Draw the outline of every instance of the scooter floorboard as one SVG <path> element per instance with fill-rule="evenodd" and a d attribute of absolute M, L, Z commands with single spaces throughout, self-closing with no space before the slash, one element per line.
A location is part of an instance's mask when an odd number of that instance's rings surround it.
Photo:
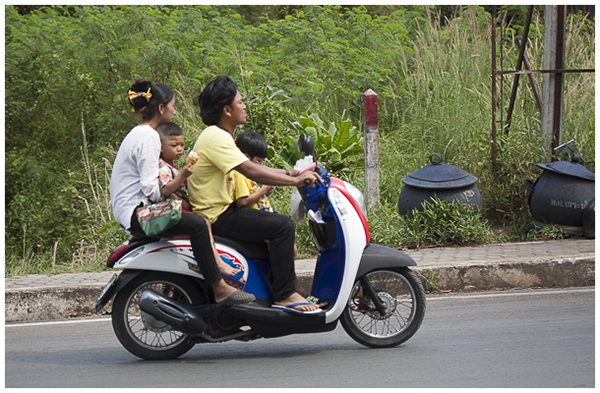
<path fill-rule="evenodd" d="M 234 305 L 229 307 L 223 311 L 230 315 L 245 321 L 252 329 L 265 338 L 278 337 L 292 334 L 324 332 L 334 330 L 337 324 L 337 321 L 327 324 L 325 317 L 325 311 L 318 314 L 314 314 L 300 315 L 252 302 L 244 305 Z"/>

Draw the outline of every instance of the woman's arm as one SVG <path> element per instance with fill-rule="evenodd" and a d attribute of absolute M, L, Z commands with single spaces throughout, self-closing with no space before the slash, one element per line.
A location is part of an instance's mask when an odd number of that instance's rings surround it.
<path fill-rule="evenodd" d="M 157 202 L 161 200 L 161 193 L 158 181 L 160 148 L 161 150 L 160 139 L 157 132 L 156 135 L 149 135 L 141 144 L 140 148 L 134 152 L 136 161 L 140 175 L 140 182 L 142 191 L 148 198 L 152 202 Z"/>

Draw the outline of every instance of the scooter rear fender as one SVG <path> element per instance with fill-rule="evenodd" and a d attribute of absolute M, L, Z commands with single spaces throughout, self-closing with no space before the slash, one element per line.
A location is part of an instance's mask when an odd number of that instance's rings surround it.
<path fill-rule="evenodd" d="M 416 262 L 409 256 L 398 250 L 388 247 L 376 244 L 368 243 L 365 248 L 362 255 L 356 277 L 358 278 L 372 271 L 382 269 L 392 269 L 412 266 L 416 266 Z"/>
<path fill-rule="evenodd" d="M 142 270 L 123 270 L 119 275 L 115 283 L 102 298 L 103 299 L 98 299 L 99 301 L 96 305 L 94 313 L 98 313 L 112 298 L 130 282 L 141 273 L 144 271 Z"/>

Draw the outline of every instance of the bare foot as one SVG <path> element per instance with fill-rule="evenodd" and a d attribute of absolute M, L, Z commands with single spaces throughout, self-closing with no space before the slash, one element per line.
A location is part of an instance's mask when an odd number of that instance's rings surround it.
<path fill-rule="evenodd" d="M 240 272 L 240 269 L 235 268 L 231 266 L 225 262 L 220 258 L 217 261 L 217 263 L 219 270 L 222 275 L 231 276 L 233 276 Z"/>
<path fill-rule="evenodd" d="M 297 293 L 293 293 L 288 299 L 278 302 L 274 302 L 275 304 L 283 306 L 287 306 L 295 303 L 299 303 L 304 302 L 308 303 L 307 299 L 306 299 Z M 320 308 L 317 304 L 305 304 L 299 305 L 292 308 L 301 311 L 312 311 L 316 310 Z"/>

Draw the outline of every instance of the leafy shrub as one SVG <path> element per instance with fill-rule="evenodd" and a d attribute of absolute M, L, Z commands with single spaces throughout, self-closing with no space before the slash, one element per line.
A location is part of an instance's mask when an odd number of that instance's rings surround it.
<path fill-rule="evenodd" d="M 399 229 L 400 235 L 403 240 L 402 243 L 410 247 L 460 245 L 470 245 L 490 243 L 493 239 L 493 234 L 488 222 L 475 207 L 461 203 L 450 203 L 435 198 L 432 203 L 424 202 L 422 211 L 416 211 L 403 217 L 403 224 Z"/>
<path fill-rule="evenodd" d="M 353 165 L 353 170 L 363 166 L 362 154 L 363 150 L 363 139 L 362 134 L 342 112 L 337 123 L 333 121 L 328 124 L 321 120 L 318 114 L 310 114 L 304 113 L 296 120 L 291 120 L 294 131 L 286 137 L 284 146 L 278 151 L 271 146 L 269 156 L 271 164 L 288 168 L 293 167 L 297 159 L 303 156 L 297 149 L 297 144 L 299 136 L 304 133 L 311 137 L 314 141 L 317 160 L 325 164 L 330 172 L 339 172 Z"/>
<path fill-rule="evenodd" d="M 289 136 L 293 130 L 290 121 L 295 115 L 289 108 L 285 106 L 285 102 L 289 101 L 290 97 L 285 91 L 268 86 L 263 87 L 261 86 L 252 86 L 246 90 L 244 100 L 248 117 L 243 129 L 251 129 L 265 137 L 267 144 L 277 151 L 281 149 L 287 142 L 286 136 Z"/>

